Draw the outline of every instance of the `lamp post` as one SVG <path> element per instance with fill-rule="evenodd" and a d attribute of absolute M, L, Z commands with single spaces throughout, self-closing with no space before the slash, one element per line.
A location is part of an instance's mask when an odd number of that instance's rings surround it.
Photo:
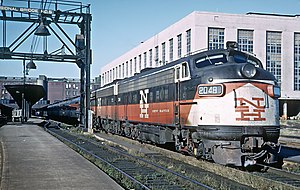
<path fill-rule="evenodd" d="M 32 59 L 27 63 L 26 68 L 25 65 L 25 59 L 23 59 L 23 83 L 22 102 L 22 111 L 21 122 L 24 123 L 27 119 L 27 110 L 26 112 L 27 103 L 25 94 L 26 86 L 26 75 L 28 75 L 29 70 L 32 69 L 36 69 L 36 66 Z M 40 21 L 39 26 L 35 32 L 34 35 L 39 36 L 43 36 L 45 41 L 45 45 L 47 38 L 46 37 L 51 35 L 48 29 L 47 28 L 46 20 L 41 14 L 40 19 Z M 45 46 L 45 51 L 43 52 L 46 52 L 46 48 Z M 33 49 L 30 50 L 33 52 Z"/>
<path fill-rule="evenodd" d="M 21 122 L 23 123 L 27 121 L 27 114 L 26 110 L 27 102 L 25 96 L 26 98 L 25 94 L 26 84 L 26 75 L 28 75 L 28 71 L 31 69 L 36 69 L 36 66 L 32 59 L 27 64 L 25 68 L 25 59 L 23 59 L 23 84 L 22 101 L 22 111 Z"/>

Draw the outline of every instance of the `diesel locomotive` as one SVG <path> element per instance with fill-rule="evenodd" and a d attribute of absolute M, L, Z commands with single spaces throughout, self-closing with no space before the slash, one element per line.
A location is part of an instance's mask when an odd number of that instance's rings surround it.
<path fill-rule="evenodd" d="M 93 125 L 95 129 L 125 136 L 144 142 L 159 144 L 173 144 L 177 151 L 226 165 L 245 167 L 260 164 L 265 164 L 281 167 L 282 161 L 277 155 L 279 147 L 278 140 L 280 131 L 279 122 L 279 107 L 280 88 L 274 75 L 264 69 L 261 61 L 251 54 L 236 50 L 237 43 L 227 42 L 227 49 L 208 50 L 192 54 L 158 68 L 144 69 L 140 73 L 128 78 L 116 80 L 92 92 L 91 97 L 91 107 L 94 113 L 93 120 Z"/>

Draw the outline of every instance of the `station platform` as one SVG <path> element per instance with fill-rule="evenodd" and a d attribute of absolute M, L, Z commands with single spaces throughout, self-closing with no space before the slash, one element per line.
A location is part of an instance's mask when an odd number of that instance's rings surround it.
<path fill-rule="evenodd" d="M 0 127 L 0 189 L 5 190 L 28 189 L 32 190 L 49 189 L 92 189 L 113 190 L 123 189 L 106 174 L 76 152 L 71 149 L 57 139 L 46 132 L 42 128 L 36 125 L 42 121 L 38 119 L 30 119 L 26 124 L 12 123 Z"/>

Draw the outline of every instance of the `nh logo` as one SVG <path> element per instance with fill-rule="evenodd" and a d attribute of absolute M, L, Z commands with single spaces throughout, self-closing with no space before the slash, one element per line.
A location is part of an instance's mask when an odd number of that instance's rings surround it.
<path fill-rule="evenodd" d="M 265 111 L 265 106 L 261 104 L 264 102 L 264 98 L 253 97 L 252 100 L 253 101 L 243 98 L 236 98 L 236 102 L 237 100 L 239 104 L 235 109 L 235 112 L 240 113 L 241 117 L 237 118 L 236 117 L 236 121 L 266 121 L 266 118 L 262 117 L 262 113 L 266 112 Z"/>
<path fill-rule="evenodd" d="M 148 109 L 149 107 L 148 100 L 147 96 L 148 98 L 149 89 L 144 89 L 146 90 L 140 90 L 140 98 L 141 96 L 140 101 L 140 118 L 149 118 Z"/>

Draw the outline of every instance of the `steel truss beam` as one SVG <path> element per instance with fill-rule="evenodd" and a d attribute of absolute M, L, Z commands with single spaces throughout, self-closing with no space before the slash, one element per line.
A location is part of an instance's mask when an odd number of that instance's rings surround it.
<path fill-rule="evenodd" d="M 56 0 L 55 2 L 47 3 L 42 0 L 41 1 L 35 0 L 14 0 L 20 3 L 27 3 L 26 7 L 5 6 L 5 0 L 1 0 L 0 9 L 0 18 L 3 22 L 3 47 L 0 47 L 0 59 L 28 60 L 32 60 L 54 62 L 63 62 L 76 63 L 80 69 L 81 92 L 80 111 L 80 122 L 81 126 L 87 129 L 91 125 L 89 116 L 90 108 L 90 66 L 92 62 L 91 55 L 91 25 L 92 17 L 90 13 L 90 5 L 84 5 L 80 2 L 70 0 L 66 1 L 62 0 Z M 37 27 L 32 27 L 41 21 L 41 19 L 44 19 L 46 25 L 69 52 L 69 54 L 59 55 L 56 50 L 49 54 L 45 52 L 41 54 L 30 52 L 15 52 L 18 48 L 27 38 L 33 34 Z M 32 23 L 25 31 L 8 46 L 6 46 L 6 36 L 7 34 L 6 29 L 7 21 L 17 22 Z M 69 36 L 60 25 L 62 24 L 73 25 L 79 27 L 80 33 L 84 39 L 84 49 L 77 48 L 75 41 L 74 43 Z M 66 43 L 51 25 L 53 23 L 68 41 Z M 67 43 L 71 44 L 72 48 L 68 46 Z M 76 51 L 76 54 L 72 50 L 73 47 Z M 11 3 L 13 1 L 9 0 L 7 1 Z M 46 4 L 49 9 L 46 9 Z"/>

